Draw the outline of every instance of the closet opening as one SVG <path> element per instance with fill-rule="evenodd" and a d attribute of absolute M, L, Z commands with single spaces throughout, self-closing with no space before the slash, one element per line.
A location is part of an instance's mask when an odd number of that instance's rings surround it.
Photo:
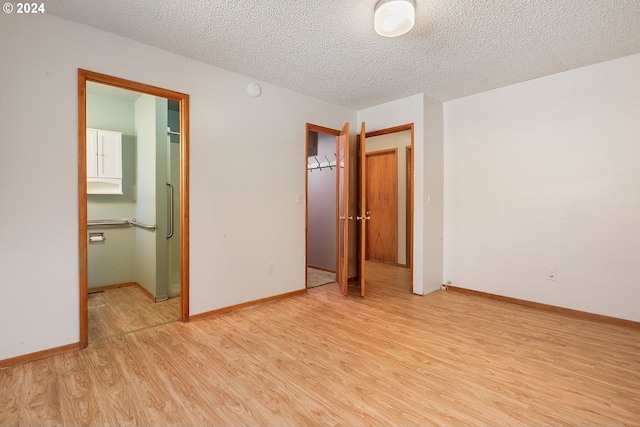
<path fill-rule="evenodd" d="M 307 170 L 306 177 L 306 289 L 335 283 L 338 264 L 337 241 L 338 236 L 337 223 L 337 162 L 336 158 L 337 148 L 337 137 L 340 131 L 310 124 L 307 124 L 306 147 Z"/>
<path fill-rule="evenodd" d="M 357 138 L 356 151 L 357 156 L 352 162 L 347 155 L 349 148 L 343 148 L 344 136 L 349 134 L 347 122 L 342 131 L 307 124 L 306 147 L 306 249 L 306 289 L 337 281 L 343 283 L 342 292 L 347 297 L 350 288 L 365 297 L 367 287 L 377 292 L 389 288 L 388 282 L 397 283 L 411 292 L 413 279 L 413 222 L 414 134 L 413 123 L 367 132 L 363 122 Z M 349 165 L 355 166 L 353 190 L 345 178 L 351 175 Z M 316 282 L 311 280 L 320 271 L 326 272 L 326 279 Z M 345 274 L 342 280 L 340 272 L 352 271 L 352 266 L 355 274 Z"/>

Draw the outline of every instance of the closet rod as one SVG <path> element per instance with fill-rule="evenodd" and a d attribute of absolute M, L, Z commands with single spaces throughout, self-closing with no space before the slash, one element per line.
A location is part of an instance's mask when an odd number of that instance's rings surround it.
<path fill-rule="evenodd" d="M 307 166 L 308 171 L 312 171 L 318 168 L 321 172 L 323 168 L 328 168 L 333 171 L 333 167 L 337 165 L 337 155 L 335 160 L 331 161 L 328 159 L 326 155 L 325 156 L 326 162 L 320 162 L 315 155 L 313 157 L 316 163 L 317 164 L 313 165 L 308 162 L 307 161 L 308 166 L 308 168 Z"/>

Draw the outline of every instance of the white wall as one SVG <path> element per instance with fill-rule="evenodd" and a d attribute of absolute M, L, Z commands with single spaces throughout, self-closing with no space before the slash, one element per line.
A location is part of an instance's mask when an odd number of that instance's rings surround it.
<path fill-rule="evenodd" d="M 137 169 L 135 219 L 143 224 L 157 224 L 156 209 L 156 157 L 157 153 L 156 116 L 156 97 L 146 94 L 139 97 L 135 103 L 135 121 L 137 140 L 136 171 Z M 156 244 L 157 234 L 164 232 L 158 229 L 154 232 L 135 226 L 135 266 L 136 272 L 135 281 L 139 284 L 153 296 L 157 296 L 156 251 Z"/>
<path fill-rule="evenodd" d="M 638 258 L 640 241 L 640 54 L 566 72 L 445 103 L 445 229 L 444 278 L 461 287 L 640 322 L 640 265 Z M 547 269 L 557 269 L 557 281 L 547 280 Z"/>
<path fill-rule="evenodd" d="M 167 134 L 168 122 L 168 102 L 167 98 L 155 97 L 155 142 L 156 146 L 155 169 L 156 202 L 155 207 L 155 222 L 158 228 L 154 234 L 156 245 L 156 301 L 168 299 L 169 289 L 169 274 L 170 270 L 169 247 L 169 242 L 166 237 L 169 230 L 168 188 L 170 155 L 169 139 Z"/>
<path fill-rule="evenodd" d="M 134 100 L 122 99 L 94 93 L 86 93 L 87 115 L 87 127 L 104 130 L 108 130 L 120 132 L 125 135 L 135 135 L 135 123 Z M 98 87 L 103 85 L 93 84 Z"/>
<path fill-rule="evenodd" d="M 442 264 L 436 261 L 442 258 L 442 214 L 443 204 L 442 181 L 442 104 L 424 95 L 419 94 L 358 112 L 358 121 L 366 122 L 366 132 L 414 123 L 414 239 L 413 243 L 414 263 L 413 293 L 424 294 L 439 289 L 442 283 Z M 426 190 L 431 194 L 432 205 L 426 206 Z"/>
<path fill-rule="evenodd" d="M 106 219 L 134 218 L 135 204 L 133 191 L 135 182 L 135 123 L 134 102 L 91 93 L 87 93 L 87 127 L 98 129 L 122 132 L 122 155 L 123 195 L 87 194 L 87 212 L 89 220 Z M 103 233 L 106 239 L 105 243 L 93 244 L 89 243 L 87 254 L 88 262 L 88 288 L 135 281 L 134 250 L 134 240 L 135 234 L 132 228 L 115 228 L 111 227 L 99 228 L 92 227 L 90 231 Z"/>
<path fill-rule="evenodd" d="M 419 173 L 423 173 L 424 186 L 422 202 L 424 207 L 423 211 L 424 235 L 424 252 L 422 258 L 424 265 L 424 293 L 432 292 L 440 289 L 443 282 L 443 244 L 444 222 L 444 201 L 445 197 L 444 184 L 444 148 L 443 103 L 423 95 L 424 105 L 424 150 L 423 157 L 420 157 L 416 148 L 416 159 L 414 163 L 416 179 Z"/>
<path fill-rule="evenodd" d="M 190 94 L 191 151 L 190 188 L 191 201 L 190 224 L 190 310 L 192 315 L 304 288 L 305 273 L 304 236 L 305 223 L 304 204 L 296 204 L 296 194 L 305 195 L 305 122 L 340 129 L 347 120 L 355 129 L 355 112 L 264 83 L 261 97 L 248 97 L 246 87 L 252 79 L 46 14 L 26 17 L 0 14 L 0 79 L 10 83 L 3 86 L 3 98 L 12 101 L 0 103 L 4 143 L 0 144 L 0 267 L 3 272 L 0 324 L 13 326 L 0 329 L 0 360 L 79 342 L 79 288 L 77 167 L 78 163 L 77 68 L 83 68 Z M 267 275 L 267 264 L 275 263 L 275 273 Z"/>

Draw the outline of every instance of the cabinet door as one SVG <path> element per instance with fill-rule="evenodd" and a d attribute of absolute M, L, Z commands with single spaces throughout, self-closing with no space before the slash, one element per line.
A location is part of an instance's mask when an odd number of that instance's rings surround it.
<path fill-rule="evenodd" d="M 86 155 L 87 173 L 87 177 L 98 177 L 98 131 L 93 129 L 87 129 L 86 146 Z"/>
<path fill-rule="evenodd" d="M 120 133 L 114 132 L 100 131 L 98 134 L 98 176 L 105 178 L 122 178 L 122 158 L 121 135 Z"/>

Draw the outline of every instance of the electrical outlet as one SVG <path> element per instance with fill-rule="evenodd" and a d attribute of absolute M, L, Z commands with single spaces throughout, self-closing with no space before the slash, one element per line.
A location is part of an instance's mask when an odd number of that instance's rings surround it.
<path fill-rule="evenodd" d="M 550 280 L 555 281 L 557 276 L 556 269 L 550 269 L 548 270 L 547 279 Z"/>
<path fill-rule="evenodd" d="M 274 272 L 274 263 L 269 263 L 268 266 L 268 274 L 273 274 Z"/>

